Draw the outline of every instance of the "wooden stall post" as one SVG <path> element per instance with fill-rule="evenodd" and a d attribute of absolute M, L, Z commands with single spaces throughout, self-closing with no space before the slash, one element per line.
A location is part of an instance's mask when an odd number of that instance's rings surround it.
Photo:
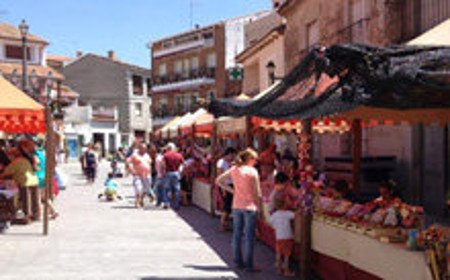
<path fill-rule="evenodd" d="M 43 235 L 48 235 L 49 231 L 49 215 L 48 202 L 51 197 L 55 166 L 55 137 L 53 129 L 53 123 L 51 111 L 50 107 L 46 106 L 45 112 L 46 128 L 46 146 L 45 150 L 46 156 L 45 177 L 44 204 L 43 230 Z"/>
<path fill-rule="evenodd" d="M 352 168 L 353 188 L 354 193 L 359 197 L 361 190 L 361 168 L 362 146 L 362 128 L 361 124 L 362 124 L 360 119 L 354 119 L 352 125 L 352 154 L 353 164 Z"/>
<path fill-rule="evenodd" d="M 196 137 L 195 134 L 196 136 L 196 127 L 194 122 L 191 127 L 191 134 L 192 132 L 191 137 L 192 145 L 194 145 Z"/>
<path fill-rule="evenodd" d="M 216 161 L 217 159 L 217 150 L 218 132 L 217 134 L 218 126 L 217 120 L 218 119 L 214 118 L 211 139 L 211 154 L 212 152 L 211 159 L 211 165 L 210 184 L 211 188 L 210 195 L 210 200 L 211 206 L 210 204 L 211 214 L 213 216 L 215 216 L 215 179 L 217 175 Z"/>
<path fill-rule="evenodd" d="M 311 240 L 312 218 L 312 212 L 304 206 L 300 219 L 300 258 L 299 256 L 300 273 L 301 279 L 310 279 L 311 273 Z M 299 135 L 299 141 L 298 150 L 300 163 L 303 169 L 305 183 L 308 185 L 312 179 L 312 170 L 307 169 L 312 166 L 313 150 L 312 143 L 312 120 L 308 119 L 303 122 L 302 132 Z M 304 186 L 305 189 L 305 193 L 313 190 L 308 190 L 309 186 Z"/>
<path fill-rule="evenodd" d="M 246 118 L 246 129 L 245 142 L 246 148 L 251 148 L 253 145 L 253 126 L 250 115 L 249 117 L 248 115 Z"/>

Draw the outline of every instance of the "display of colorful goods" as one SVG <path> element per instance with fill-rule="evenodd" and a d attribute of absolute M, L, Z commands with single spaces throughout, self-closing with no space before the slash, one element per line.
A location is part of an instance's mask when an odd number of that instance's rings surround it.
<path fill-rule="evenodd" d="M 335 199 L 323 196 L 319 196 L 316 202 L 315 213 L 320 217 L 329 221 L 364 233 L 388 242 L 396 242 L 404 241 L 408 238 L 405 233 L 407 229 L 421 228 L 421 217 L 424 210 L 420 207 L 412 206 L 397 200 L 391 203 L 386 204 L 381 201 L 372 201 L 364 204 L 354 203 L 347 200 L 339 199 Z"/>
<path fill-rule="evenodd" d="M 448 246 L 448 241 L 450 237 L 450 232 L 448 228 L 445 228 L 438 225 L 433 225 L 422 231 L 409 231 L 408 247 L 412 250 L 425 250 L 427 261 L 433 276 L 433 279 L 439 280 L 440 279 L 448 279 L 449 276 L 448 271 L 448 264 L 447 260 L 450 252 Z"/>

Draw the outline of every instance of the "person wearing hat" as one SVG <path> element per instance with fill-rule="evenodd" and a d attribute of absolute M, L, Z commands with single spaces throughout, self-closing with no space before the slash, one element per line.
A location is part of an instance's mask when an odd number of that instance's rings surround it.
<path fill-rule="evenodd" d="M 164 154 L 163 158 L 166 174 L 166 187 L 165 206 L 167 207 L 169 204 L 168 198 L 172 196 L 173 198 L 173 208 L 177 211 L 180 207 L 180 195 L 181 187 L 180 183 L 181 175 L 181 170 L 184 163 L 184 159 L 182 155 L 177 151 L 177 146 L 173 143 L 168 143 L 166 147 L 166 151 Z"/>
<path fill-rule="evenodd" d="M 0 179 L 11 179 L 15 181 L 19 187 L 20 193 L 21 207 L 25 215 L 24 221 L 27 222 L 31 219 L 39 221 L 40 217 L 39 192 L 38 187 L 39 183 L 38 178 L 35 173 L 35 164 L 34 153 L 35 147 L 33 142 L 29 140 L 22 140 L 19 142 L 18 149 L 20 155 L 12 161 L 0 175 Z"/>

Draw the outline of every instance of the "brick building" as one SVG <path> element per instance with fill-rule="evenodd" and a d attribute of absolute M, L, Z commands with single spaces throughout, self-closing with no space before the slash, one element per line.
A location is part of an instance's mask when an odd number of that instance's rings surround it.
<path fill-rule="evenodd" d="M 197 102 L 199 98 L 206 99 L 211 95 L 219 97 L 227 97 L 240 94 L 242 73 L 235 60 L 235 56 L 244 49 L 244 25 L 250 21 L 255 20 L 268 12 L 264 12 L 227 20 L 208 26 L 196 29 L 154 42 L 152 46 L 152 58 L 153 80 L 152 92 L 153 96 L 153 122 L 154 128 L 159 128 L 168 122 L 172 117 L 196 110 L 198 106 Z"/>
<path fill-rule="evenodd" d="M 375 45 L 387 45 L 405 42 L 422 33 L 446 19 L 450 16 L 450 0 L 444 0 L 314 0 L 273 0 L 274 6 L 279 14 L 286 19 L 285 53 L 287 70 L 292 69 L 310 49 L 315 44 L 329 45 L 344 42 L 363 42 Z"/>

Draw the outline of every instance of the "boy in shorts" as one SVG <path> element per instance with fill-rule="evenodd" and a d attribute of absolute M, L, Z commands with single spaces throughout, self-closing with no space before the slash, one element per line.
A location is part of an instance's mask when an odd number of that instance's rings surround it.
<path fill-rule="evenodd" d="M 292 226 L 292 222 L 295 216 L 295 212 L 287 210 L 286 200 L 282 197 L 280 197 L 275 199 L 274 205 L 276 210 L 271 216 L 269 220 L 271 224 L 275 230 L 276 240 L 276 264 L 277 272 L 285 276 L 294 276 L 295 274 L 289 267 L 290 258 L 293 252 L 294 244 L 294 236 Z"/>

